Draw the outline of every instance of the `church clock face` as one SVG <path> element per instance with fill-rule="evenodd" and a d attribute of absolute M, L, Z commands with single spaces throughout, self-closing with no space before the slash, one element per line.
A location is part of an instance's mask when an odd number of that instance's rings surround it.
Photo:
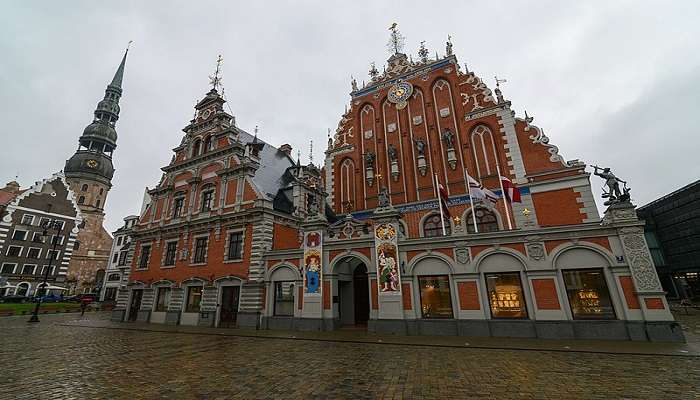
<path fill-rule="evenodd" d="M 410 83 L 406 82 L 398 82 L 392 86 L 389 90 L 388 95 L 388 99 L 390 102 L 396 104 L 397 109 L 402 109 L 407 106 L 407 101 L 413 92 L 413 87 Z"/>
<path fill-rule="evenodd" d="M 98 167 L 99 163 L 96 160 L 90 159 L 86 161 L 86 165 L 90 168 L 94 169 Z"/>
<path fill-rule="evenodd" d="M 202 114 L 202 118 L 206 120 L 207 119 L 209 118 L 211 114 L 211 110 L 209 109 L 205 109 Z"/>

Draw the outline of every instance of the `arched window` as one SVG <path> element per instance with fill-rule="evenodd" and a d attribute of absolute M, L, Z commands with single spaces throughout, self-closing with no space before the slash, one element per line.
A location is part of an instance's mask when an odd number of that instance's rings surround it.
<path fill-rule="evenodd" d="M 479 233 L 490 232 L 494 232 L 499 230 L 498 220 L 494 212 L 480 207 L 475 210 L 476 222 L 477 228 Z M 471 211 L 465 217 L 464 221 L 467 225 L 467 233 L 476 233 L 474 226 L 474 220 Z"/>
<path fill-rule="evenodd" d="M 204 141 L 204 151 L 206 152 L 214 150 L 215 146 L 215 141 L 211 136 L 207 136 Z"/>
<path fill-rule="evenodd" d="M 471 137 L 471 143 L 474 155 L 474 159 L 476 163 L 476 168 L 478 177 L 481 178 L 497 174 L 496 167 L 496 146 L 490 129 L 484 125 L 480 125 L 472 130 Z"/>
<path fill-rule="evenodd" d="M 434 237 L 443 236 L 442 225 L 440 221 L 440 214 L 436 213 L 429 216 L 424 220 L 423 225 L 423 229 L 424 237 Z M 446 235 L 451 235 L 451 227 L 450 223 L 449 218 L 445 218 L 444 221 L 445 231 Z"/>
<path fill-rule="evenodd" d="M 80 196 L 78 200 L 78 204 L 82 205 L 82 203 L 83 205 L 85 201 L 85 197 L 84 196 Z"/>
<path fill-rule="evenodd" d="M 194 157 L 200 154 L 201 150 L 201 140 L 197 139 L 196 139 L 193 144 L 192 149 L 192 157 Z"/>
<path fill-rule="evenodd" d="M 98 208 L 99 209 L 101 204 L 101 200 L 99 199 L 97 199 L 96 204 L 96 208 Z"/>
<path fill-rule="evenodd" d="M 83 184 L 81 188 L 81 191 L 84 192 L 88 190 L 88 186 L 87 184 Z"/>
<path fill-rule="evenodd" d="M 354 211 L 355 191 L 355 171 L 354 163 L 351 158 L 347 158 L 341 163 L 340 172 L 340 197 L 342 210 L 347 213 Z"/>

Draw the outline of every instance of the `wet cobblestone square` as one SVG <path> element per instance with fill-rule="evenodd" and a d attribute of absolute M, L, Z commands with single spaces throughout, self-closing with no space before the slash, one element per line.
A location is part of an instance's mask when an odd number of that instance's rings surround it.
<path fill-rule="evenodd" d="M 615 399 L 696 399 L 700 397 L 700 358 L 687 356 L 662 356 L 432 347 L 428 346 L 298 340 L 96 328 L 62 325 L 78 318 L 77 314 L 42 316 L 42 323 L 28 325 L 23 317 L 0 318 L 0 356 L 4 367 L 0 379 L 0 399 L 156 399 L 268 399 L 289 398 L 312 399 Z M 107 319 L 105 314 L 89 314 L 88 319 Z"/>

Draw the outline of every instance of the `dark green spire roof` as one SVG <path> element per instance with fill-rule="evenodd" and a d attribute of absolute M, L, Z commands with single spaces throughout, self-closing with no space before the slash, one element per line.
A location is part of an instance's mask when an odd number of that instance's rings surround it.
<path fill-rule="evenodd" d="M 128 52 L 128 48 L 127 48 L 122 59 L 120 64 L 114 76 L 112 81 L 109 86 L 112 86 L 121 89 L 121 87 L 123 79 L 125 64 Z"/>

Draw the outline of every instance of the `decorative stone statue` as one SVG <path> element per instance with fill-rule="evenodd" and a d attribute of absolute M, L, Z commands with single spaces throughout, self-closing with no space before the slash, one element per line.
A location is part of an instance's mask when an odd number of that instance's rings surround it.
<path fill-rule="evenodd" d="M 443 140 L 446 144 L 448 149 L 453 149 L 454 147 L 454 135 L 449 129 L 445 129 L 445 130 L 442 134 L 442 138 Z"/>
<path fill-rule="evenodd" d="M 376 157 L 374 153 L 370 152 L 366 152 L 368 153 L 365 153 L 365 161 L 367 165 L 367 168 L 373 168 L 374 166 L 374 162 Z"/>
<path fill-rule="evenodd" d="M 452 46 L 453 48 L 453 46 L 451 42 L 451 36 L 448 36 L 448 39 L 446 43 L 446 55 L 449 56 L 453 54 Z"/>
<path fill-rule="evenodd" d="M 313 194 L 309 193 L 307 196 L 307 207 L 308 213 L 310 216 L 318 214 L 319 212 L 318 202 L 316 200 L 316 196 Z"/>
<path fill-rule="evenodd" d="M 353 77 L 351 81 L 352 90 L 355 91 L 359 90 L 358 89 L 357 82 L 354 77 Z"/>
<path fill-rule="evenodd" d="M 386 187 L 382 187 L 379 192 L 378 195 L 378 206 L 379 208 L 388 207 L 390 206 L 390 199 L 389 195 L 388 190 Z"/>
<path fill-rule="evenodd" d="M 397 151 L 396 147 L 392 144 L 389 144 L 388 149 L 388 153 L 390 161 L 395 162 L 393 161 L 397 161 Z"/>
<path fill-rule="evenodd" d="M 610 168 L 602 168 L 596 165 L 593 165 L 595 175 L 604 179 L 608 190 L 607 191 L 603 190 L 602 198 L 607 199 L 603 205 L 610 205 L 629 201 L 630 197 L 629 193 L 631 189 L 627 187 L 627 182 L 618 178 L 612 173 Z M 624 187 L 621 191 L 619 183 L 623 183 Z"/>
<path fill-rule="evenodd" d="M 414 140 L 415 146 L 419 156 L 424 156 L 425 154 L 425 149 L 426 145 L 424 141 L 421 139 L 416 139 Z"/>

